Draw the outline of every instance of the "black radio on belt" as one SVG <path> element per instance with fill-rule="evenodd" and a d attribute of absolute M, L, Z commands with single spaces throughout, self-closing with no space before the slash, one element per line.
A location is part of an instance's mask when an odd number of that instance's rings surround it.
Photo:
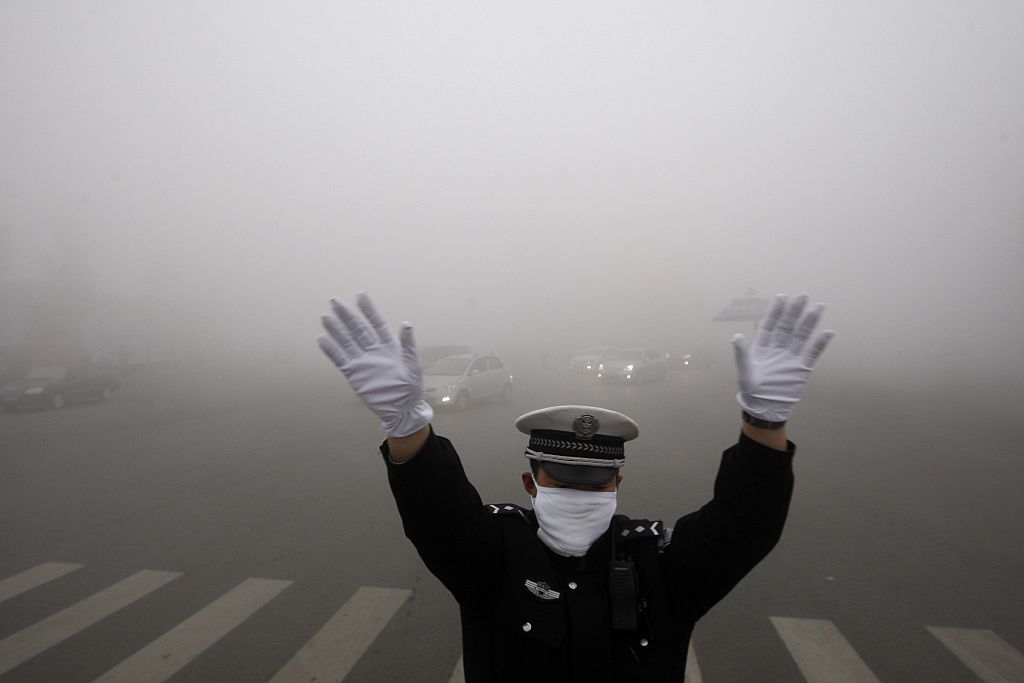
<path fill-rule="evenodd" d="M 637 627 L 637 584 L 634 563 L 630 561 L 612 561 L 609 565 L 609 583 L 611 603 L 611 627 L 614 629 L 636 631 Z"/>

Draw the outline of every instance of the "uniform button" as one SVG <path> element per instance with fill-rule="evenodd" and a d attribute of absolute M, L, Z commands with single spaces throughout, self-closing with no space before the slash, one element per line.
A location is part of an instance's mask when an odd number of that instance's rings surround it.
<path fill-rule="evenodd" d="M 645 647 L 648 646 L 648 641 L 646 638 L 642 638 L 639 642 L 640 642 L 641 647 Z"/>
<path fill-rule="evenodd" d="M 531 623 L 527 622 L 522 625 L 522 630 L 525 632 L 529 632 L 533 629 Z"/>
<path fill-rule="evenodd" d="M 568 587 L 573 590 L 575 590 L 577 587 L 577 583 L 573 581 L 572 581 L 568 583 Z"/>

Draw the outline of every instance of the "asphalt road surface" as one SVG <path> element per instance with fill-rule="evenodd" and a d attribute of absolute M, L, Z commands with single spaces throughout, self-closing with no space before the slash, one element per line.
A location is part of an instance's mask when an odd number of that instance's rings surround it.
<path fill-rule="evenodd" d="M 67 681 L 248 681 L 447 682 L 460 680 L 460 632 L 456 605 L 404 538 L 377 449 L 381 434 L 374 419 L 328 366 L 272 374 L 167 368 L 131 374 L 111 401 L 56 410 L 0 415 L 0 683 Z M 785 534 L 773 553 L 696 627 L 690 681 L 901 682 L 1024 681 L 1024 463 L 1017 433 L 1024 420 L 1016 389 L 925 382 L 913 387 L 830 374 L 826 365 L 818 371 L 789 432 L 798 446 L 795 493 Z M 708 500 L 721 451 L 735 440 L 740 426 L 730 367 L 704 368 L 640 386 L 602 386 L 556 367 L 518 368 L 513 398 L 435 417 L 435 430 L 454 441 L 484 501 L 528 504 L 518 477 L 526 468 L 524 438 L 512 427 L 515 416 L 538 407 L 568 403 L 596 404 L 626 412 L 640 424 L 642 436 L 629 444 L 619 511 L 670 523 Z"/>

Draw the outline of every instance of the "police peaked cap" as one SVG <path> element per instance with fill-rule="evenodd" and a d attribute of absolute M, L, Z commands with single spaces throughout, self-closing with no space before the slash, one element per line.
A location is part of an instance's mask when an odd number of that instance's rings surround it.
<path fill-rule="evenodd" d="M 544 408 L 527 413 L 516 419 L 515 427 L 531 437 L 525 453 L 526 457 L 539 463 L 544 472 L 558 481 L 569 484 L 603 485 L 610 481 L 625 462 L 624 443 L 637 437 L 639 433 L 638 425 L 624 414 L 598 407 L 570 405 Z"/>

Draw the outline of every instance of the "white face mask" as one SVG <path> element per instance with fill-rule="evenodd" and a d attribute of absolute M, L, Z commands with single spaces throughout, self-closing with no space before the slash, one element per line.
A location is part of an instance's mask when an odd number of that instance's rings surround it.
<path fill-rule="evenodd" d="M 534 478 L 537 494 L 532 503 L 539 525 L 537 534 L 540 540 L 553 551 L 564 556 L 583 556 L 594 542 L 608 529 L 616 509 L 616 492 L 588 491 L 570 488 L 546 487 L 538 486 Z"/>

